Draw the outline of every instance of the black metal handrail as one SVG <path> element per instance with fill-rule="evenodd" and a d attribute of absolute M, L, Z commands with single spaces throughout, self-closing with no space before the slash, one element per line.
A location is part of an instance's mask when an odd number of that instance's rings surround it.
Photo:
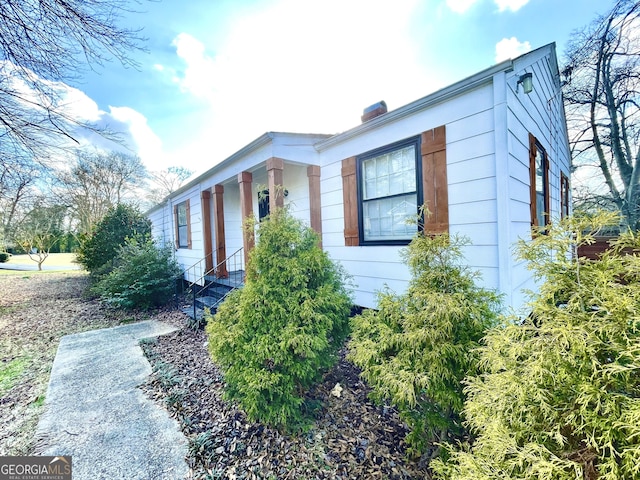
<path fill-rule="evenodd" d="M 189 288 L 191 289 L 193 306 L 193 317 L 195 320 L 197 313 L 196 298 L 204 291 L 208 288 L 207 281 L 207 277 L 213 277 L 219 283 L 229 286 L 230 290 L 211 307 L 215 307 L 223 301 L 232 291 L 237 289 L 244 281 L 244 263 L 243 246 L 232 254 L 209 270 L 204 272 L 201 277 L 189 284 Z M 230 277 L 236 277 L 239 275 L 243 277 L 239 279 Z"/>
<path fill-rule="evenodd" d="M 209 271 L 206 269 L 207 265 L 207 260 L 211 259 L 211 264 L 215 264 L 215 260 L 212 253 L 210 253 L 204 257 L 194 264 L 187 268 L 183 272 L 183 277 L 190 285 L 207 276 Z M 192 281 L 188 279 L 195 278 L 196 280 Z"/>

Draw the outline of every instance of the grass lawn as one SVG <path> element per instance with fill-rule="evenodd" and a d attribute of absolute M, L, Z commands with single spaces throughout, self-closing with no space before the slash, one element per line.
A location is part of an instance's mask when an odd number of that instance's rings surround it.
<path fill-rule="evenodd" d="M 73 267 L 78 268 L 78 265 L 74 263 L 76 256 L 74 253 L 52 253 L 47 258 L 43 264 L 44 271 L 49 271 L 64 270 Z M 2 263 L 0 269 L 0 275 L 9 275 L 17 273 L 24 273 L 24 270 L 10 270 L 11 266 L 15 266 L 16 268 L 27 267 L 30 269 L 37 269 L 37 262 L 29 258 L 29 256 L 25 254 L 19 255 L 12 255 L 8 262 Z M 55 267 L 61 267 L 58 269 Z"/>

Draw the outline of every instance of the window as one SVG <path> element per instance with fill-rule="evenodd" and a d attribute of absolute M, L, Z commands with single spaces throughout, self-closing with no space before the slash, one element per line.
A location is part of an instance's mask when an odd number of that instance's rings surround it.
<path fill-rule="evenodd" d="M 431 213 L 423 222 L 425 232 L 433 233 L 448 232 L 448 202 L 446 166 L 446 143 L 445 126 L 423 132 L 418 136 L 400 141 L 384 147 L 343 160 L 342 167 L 345 246 L 388 244 L 392 245 L 407 244 L 416 233 L 417 226 L 407 221 L 416 217 L 422 204 L 426 204 Z"/>
<path fill-rule="evenodd" d="M 545 150 L 536 138 L 530 134 L 530 165 L 531 225 L 541 227 L 550 224 L 549 205 L 549 162 L 547 154 Z"/>
<path fill-rule="evenodd" d="M 174 212 L 176 228 L 176 248 L 191 248 L 190 216 L 189 200 L 188 200 L 179 204 L 174 207 Z"/>
<path fill-rule="evenodd" d="M 570 193 L 569 178 L 561 171 L 560 185 L 561 213 L 561 218 L 565 218 L 569 215 L 570 199 Z"/>
<path fill-rule="evenodd" d="M 417 155 L 419 147 L 419 137 L 405 142 L 374 151 L 358 157 L 358 170 L 360 201 L 360 229 L 363 243 L 376 242 L 392 243 L 409 241 L 416 232 L 416 224 L 409 221 L 418 213 L 418 205 L 422 203 L 417 187 L 420 172 L 417 168 Z"/>
<path fill-rule="evenodd" d="M 269 190 L 267 189 L 259 191 L 258 198 L 259 221 L 261 221 L 265 218 L 270 214 L 270 203 Z"/>

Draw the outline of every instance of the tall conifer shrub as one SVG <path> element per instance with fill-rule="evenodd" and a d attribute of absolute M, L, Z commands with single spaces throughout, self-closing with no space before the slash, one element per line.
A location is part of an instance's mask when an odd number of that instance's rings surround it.
<path fill-rule="evenodd" d="M 472 446 L 460 449 L 452 448 L 452 458 L 447 462 L 435 462 L 438 479 L 480 479 L 619 480 L 640 478 L 640 257 L 626 252 L 640 249 L 640 238 L 631 232 L 621 235 L 611 250 L 596 261 L 576 257 L 577 246 L 593 242 L 594 232 L 604 225 L 618 222 L 610 215 L 593 218 L 570 218 L 552 225 L 549 232 L 519 246 L 519 257 L 528 262 L 540 284 L 539 292 L 530 298 L 531 315 L 523 321 L 515 317 L 504 327 L 491 330 L 480 352 L 483 374 L 468 379 L 468 399 L 463 411 L 477 440 Z"/>
<path fill-rule="evenodd" d="M 352 302 L 345 287 L 345 274 L 320 247 L 317 234 L 292 216 L 286 209 L 275 209 L 268 218 L 258 224 L 257 245 L 251 252 L 246 271 L 246 281 L 243 288 L 234 292 L 227 298 L 213 317 L 208 319 L 207 330 L 211 357 L 224 371 L 227 398 L 238 402 L 250 418 L 283 427 L 298 428 L 306 422 L 304 398 L 305 391 L 321 378 L 322 373 L 336 362 L 338 349 L 342 346 L 349 331 L 348 318 Z M 253 231 L 255 225 L 251 224 L 248 230 Z"/>
<path fill-rule="evenodd" d="M 350 359 L 362 369 L 362 375 L 373 390 L 371 395 L 374 400 L 389 402 L 396 406 L 411 430 L 407 438 L 411 453 L 429 458 L 439 454 L 438 442 L 461 438 L 466 436 L 461 414 L 464 398 L 462 380 L 477 370 L 476 348 L 487 329 L 496 323 L 499 297 L 496 293 L 476 285 L 478 274 L 465 267 L 462 248 L 467 242 L 463 239 L 445 234 L 430 236 L 418 233 L 404 252 L 404 259 L 413 275 L 406 293 L 397 295 L 387 290 L 379 294 L 379 310 L 368 310 L 353 319 Z"/>

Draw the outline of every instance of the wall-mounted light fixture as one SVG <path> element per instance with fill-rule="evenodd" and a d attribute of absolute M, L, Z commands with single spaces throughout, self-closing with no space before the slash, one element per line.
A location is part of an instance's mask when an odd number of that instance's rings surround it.
<path fill-rule="evenodd" d="M 532 73 L 528 72 L 520 76 L 518 82 L 517 81 L 517 86 L 521 84 L 522 84 L 524 94 L 529 94 L 532 92 L 533 88 L 532 77 Z"/>

